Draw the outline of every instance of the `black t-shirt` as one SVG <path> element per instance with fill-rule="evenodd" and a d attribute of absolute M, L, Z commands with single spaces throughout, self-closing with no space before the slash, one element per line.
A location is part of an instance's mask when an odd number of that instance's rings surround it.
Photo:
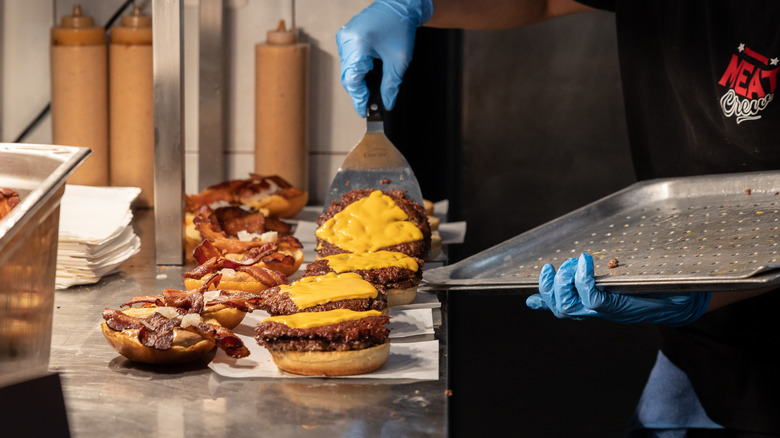
<path fill-rule="evenodd" d="M 722 0 L 580 0 L 585 4 L 615 12 L 621 75 L 632 156 L 639 179 L 780 169 L 780 96 L 776 96 L 780 78 L 780 0 Z M 773 358 L 780 349 L 780 291 L 775 291 L 706 314 L 695 323 L 679 329 L 661 328 L 663 350 L 670 360 L 686 372 L 709 416 L 718 423 L 733 429 L 767 433 L 780 433 L 780 362 Z"/>

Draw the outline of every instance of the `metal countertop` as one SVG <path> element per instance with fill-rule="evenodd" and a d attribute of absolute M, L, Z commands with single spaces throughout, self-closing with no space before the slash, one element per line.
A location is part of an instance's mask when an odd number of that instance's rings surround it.
<path fill-rule="evenodd" d="M 117 308 L 120 303 L 136 295 L 157 294 L 166 288 L 183 289 L 181 274 L 188 266 L 155 266 L 153 211 L 136 211 L 134 226 L 142 241 L 141 252 L 124 263 L 120 273 L 109 275 L 95 285 L 74 287 L 55 293 L 52 344 L 49 370 L 60 374 L 71 434 L 75 437 L 122 437 L 127 436 L 206 437 L 210 438 L 254 436 L 292 437 L 307 436 L 385 436 L 426 437 L 447 435 L 447 379 L 446 300 L 438 295 L 443 307 L 434 309 L 435 338 L 439 340 L 439 379 L 435 381 L 319 378 L 285 379 L 257 378 L 228 378 L 217 375 L 205 362 L 181 366 L 149 366 L 128 361 L 107 344 L 99 328 L 102 310 L 107 307 Z"/>

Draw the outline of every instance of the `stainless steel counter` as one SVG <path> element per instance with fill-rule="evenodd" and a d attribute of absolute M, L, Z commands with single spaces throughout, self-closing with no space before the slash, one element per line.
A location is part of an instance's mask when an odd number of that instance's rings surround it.
<path fill-rule="evenodd" d="M 134 223 L 142 242 L 141 252 L 126 262 L 119 273 L 108 276 L 95 285 L 78 287 L 56 292 L 55 301 L 50 371 L 60 374 L 72 437 L 124 437 L 153 436 L 176 437 L 232 437 L 255 436 L 293 437 L 303 436 L 396 437 L 447 436 L 447 383 L 446 300 L 442 299 L 442 309 L 434 308 L 435 334 L 440 347 L 439 379 L 435 381 L 319 378 L 287 379 L 253 378 L 232 379 L 216 375 L 205 362 L 183 366 L 152 366 L 134 363 L 120 356 L 106 342 L 99 328 L 104 307 L 115 307 L 133 296 L 159 293 L 166 288 L 183 289 L 181 274 L 187 267 L 155 265 L 154 236 L 154 220 L 152 211 L 138 211 Z"/>

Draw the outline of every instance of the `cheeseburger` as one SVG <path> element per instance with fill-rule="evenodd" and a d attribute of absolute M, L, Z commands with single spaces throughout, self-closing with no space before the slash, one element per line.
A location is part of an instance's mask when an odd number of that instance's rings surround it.
<path fill-rule="evenodd" d="M 318 276 L 330 273 L 342 274 L 348 272 L 356 273 L 376 287 L 380 293 L 386 294 L 389 307 L 411 303 L 415 298 L 418 286 L 422 277 L 422 260 L 398 252 L 384 251 L 378 251 L 369 253 L 343 253 L 322 257 L 307 266 L 303 276 Z"/>
<path fill-rule="evenodd" d="M 282 370 L 296 374 L 309 375 L 340 376 L 368 373 L 381 367 L 388 360 L 390 347 L 389 330 L 384 326 L 390 319 L 373 310 L 358 312 L 346 309 L 338 309 L 322 312 L 306 312 L 289 315 L 273 316 L 262 321 L 256 328 L 256 339 L 258 344 L 268 349 L 275 364 Z"/>

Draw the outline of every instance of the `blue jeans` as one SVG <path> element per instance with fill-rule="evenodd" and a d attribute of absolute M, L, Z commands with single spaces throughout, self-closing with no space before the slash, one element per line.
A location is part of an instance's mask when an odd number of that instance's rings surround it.
<path fill-rule="evenodd" d="M 685 438 L 688 428 L 705 429 L 722 429 L 722 427 L 710 419 L 705 412 L 686 374 L 672 363 L 660 350 L 656 362 L 651 372 L 635 412 L 627 438 L 649 437 L 664 438 Z"/>

